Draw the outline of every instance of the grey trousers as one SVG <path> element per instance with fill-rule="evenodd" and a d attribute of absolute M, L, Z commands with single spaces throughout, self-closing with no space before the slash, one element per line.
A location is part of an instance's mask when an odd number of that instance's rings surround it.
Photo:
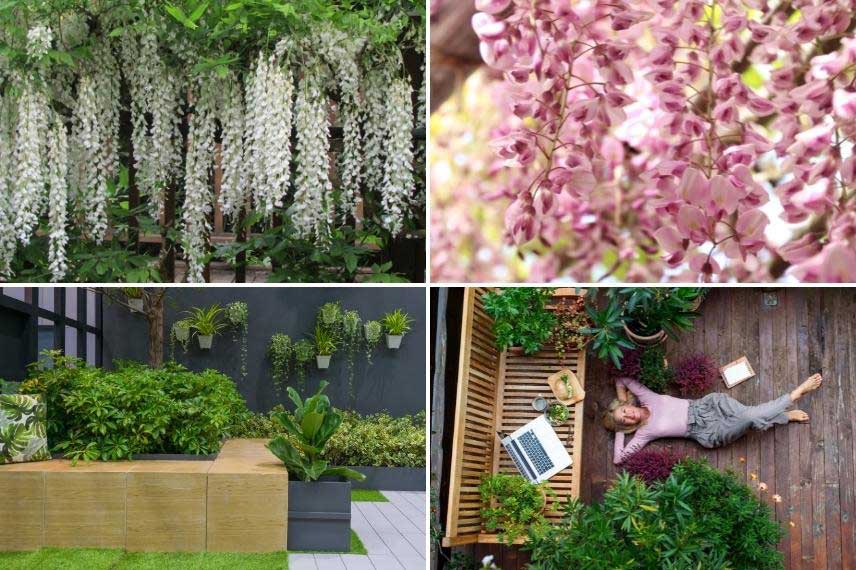
<path fill-rule="evenodd" d="M 774 425 L 788 423 L 788 419 L 784 412 L 792 403 L 789 394 L 785 394 L 774 400 L 755 406 L 747 406 L 722 393 L 712 393 L 700 399 L 691 401 L 689 407 L 689 426 L 688 436 L 707 448 L 713 448 L 729 444 L 739 438 L 750 428 L 765 430 Z"/>

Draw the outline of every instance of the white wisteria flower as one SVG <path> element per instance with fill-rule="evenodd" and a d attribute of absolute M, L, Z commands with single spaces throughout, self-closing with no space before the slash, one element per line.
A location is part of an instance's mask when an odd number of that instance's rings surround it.
<path fill-rule="evenodd" d="M 68 269 L 66 258 L 66 246 L 68 242 L 68 237 L 66 232 L 67 214 L 67 204 L 68 144 L 66 128 L 60 115 L 55 114 L 52 123 L 49 135 L 48 154 L 48 165 L 49 241 L 49 268 L 51 272 L 53 282 L 61 282 L 64 278 Z"/>
<path fill-rule="evenodd" d="M 213 207 L 213 193 L 209 183 L 210 171 L 213 163 L 218 81 L 208 78 L 198 81 L 197 94 L 189 123 L 188 142 L 185 177 L 185 199 L 183 211 L 183 220 L 182 243 L 187 263 L 187 281 L 193 283 L 203 282 L 204 261 L 208 245 L 208 233 L 211 229 L 208 219 Z"/>
<path fill-rule="evenodd" d="M 244 106 L 241 85 L 234 77 L 229 77 L 222 109 L 219 114 L 222 129 L 221 166 L 223 173 L 219 200 L 224 216 L 236 217 L 246 202 L 246 178 L 244 160 Z"/>
<path fill-rule="evenodd" d="M 24 79 L 20 85 L 21 92 L 18 101 L 17 123 L 15 139 L 12 203 L 16 215 L 14 225 L 18 240 L 26 246 L 38 224 L 38 218 L 45 200 L 45 149 L 48 126 L 49 107 L 46 96 L 42 90 L 38 88 L 32 79 Z"/>
<path fill-rule="evenodd" d="M 30 28 L 27 33 L 27 53 L 29 57 L 37 60 L 42 58 L 47 54 L 51 47 L 53 39 L 53 33 L 50 27 L 43 25 L 37 25 Z"/>
<path fill-rule="evenodd" d="M 312 238 L 322 243 L 328 236 L 334 218 L 335 208 L 332 198 L 332 186 L 329 176 L 329 128 L 328 101 L 323 89 L 323 79 L 320 66 L 316 64 L 304 69 L 304 75 L 299 85 L 296 106 L 297 152 L 294 204 L 291 209 L 292 220 L 299 237 Z"/>
<path fill-rule="evenodd" d="M 74 149 L 74 173 L 72 177 L 79 208 L 84 213 L 89 231 L 97 243 L 101 243 L 107 228 L 107 173 L 106 162 L 103 158 L 103 134 L 109 127 L 101 122 L 108 115 L 99 107 L 103 100 L 97 93 L 97 80 L 88 74 L 81 76 L 78 89 L 78 100 L 73 115 L 72 137 Z"/>
<path fill-rule="evenodd" d="M 413 114 L 410 82 L 403 78 L 395 78 L 389 90 L 387 136 L 384 147 L 385 153 L 384 176 L 381 190 L 384 226 L 394 237 L 402 232 L 404 221 L 409 214 L 413 199 L 414 187 L 412 138 Z"/>
<path fill-rule="evenodd" d="M 10 180 L 13 161 L 12 152 L 12 137 L 8 105 L 9 99 L 0 95 L 0 279 L 9 280 L 12 276 L 11 263 L 16 250 L 16 244 L 14 224 L 14 216 L 12 212 L 12 205 L 9 199 L 11 190 Z"/>

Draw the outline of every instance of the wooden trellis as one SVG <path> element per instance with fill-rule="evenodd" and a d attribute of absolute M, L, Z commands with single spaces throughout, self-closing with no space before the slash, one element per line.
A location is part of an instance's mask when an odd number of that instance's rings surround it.
<path fill-rule="evenodd" d="M 492 318 L 485 312 L 481 298 L 486 289 L 468 287 L 465 292 L 452 452 L 446 529 L 442 544 L 450 546 L 472 543 L 497 543 L 499 538 L 484 529 L 480 513 L 482 505 L 477 488 L 485 475 L 499 472 L 518 474 L 516 467 L 501 445 L 496 431 L 511 433 L 539 415 L 531 406 L 532 399 L 539 395 L 552 397 L 546 378 L 562 368 L 570 368 L 577 376 L 581 384 L 585 385 L 585 351 L 569 351 L 562 360 L 552 346 L 528 356 L 514 350 L 500 352 L 496 349 Z M 558 506 L 570 497 L 578 497 L 581 465 L 583 401 L 571 407 L 568 421 L 555 429 L 559 437 L 566 445 L 573 461 L 571 466 L 551 478 L 548 484 L 558 495 L 548 506 L 556 507 L 546 513 L 549 520 L 557 521 L 561 515 Z M 572 289 L 558 289 L 554 297 L 568 297 L 576 295 Z"/>

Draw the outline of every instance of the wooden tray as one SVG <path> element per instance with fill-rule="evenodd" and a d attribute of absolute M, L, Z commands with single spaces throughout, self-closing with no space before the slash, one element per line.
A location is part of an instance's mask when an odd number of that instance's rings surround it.
<path fill-rule="evenodd" d="M 579 380 L 574 372 L 567 367 L 551 375 L 547 380 L 555 398 L 560 402 L 568 406 L 573 405 L 583 400 L 585 396 L 585 392 Z M 571 387 L 573 391 L 573 397 L 566 399 L 560 399 L 557 394 L 557 387 L 563 376 L 568 376 Z"/>

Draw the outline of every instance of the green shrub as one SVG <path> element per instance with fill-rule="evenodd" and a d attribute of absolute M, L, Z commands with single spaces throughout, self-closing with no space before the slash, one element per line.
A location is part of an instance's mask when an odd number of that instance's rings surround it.
<path fill-rule="evenodd" d="M 323 454 L 324 459 L 335 465 L 402 467 L 423 467 L 425 463 L 426 437 L 425 430 L 425 413 L 395 418 L 386 413 L 381 413 L 364 416 L 352 411 L 340 411 L 343 419 L 341 428 L 331 437 Z M 273 420 L 272 415 L 283 410 L 282 406 L 277 406 L 268 414 L 251 413 L 237 421 L 230 431 L 231 437 L 272 438 L 278 435 L 287 435 L 279 423 Z"/>
<path fill-rule="evenodd" d="M 489 532 L 498 531 L 499 540 L 511 546 L 517 538 L 526 534 L 527 527 L 547 523 L 543 513 L 546 506 L 546 495 L 555 496 L 555 492 L 550 489 L 546 483 L 534 484 L 520 476 L 499 473 L 484 477 L 479 487 L 480 497 L 483 505 L 481 513 L 485 527 Z"/>
<path fill-rule="evenodd" d="M 653 391 L 661 394 L 665 392 L 673 378 L 673 371 L 666 366 L 664 349 L 660 346 L 654 346 L 643 349 L 640 358 L 640 370 L 639 381 Z"/>
<path fill-rule="evenodd" d="M 175 363 L 170 363 L 157 370 L 137 363 L 117 362 L 117 370 L 111 371 L 86 366 L 81 360 L 50 351 L 53 368 L 32 365 L 30 376 L 21 386 L 21 393 L 43 394 L 47 405 L 48 440 L 52 450 L 62 452 L 72 458 L 111 460 L 125 459 L 134 454 L 162 453 L 208 454 L 217 452 L 232 423 L 248 414 L 244 401 L 230 378 L 214 370 L 194 373 Z"/>
<path fill-rule="evenodd" d="M 624 472 L 605 494 L 603 502 L 588 506 L 572 500 L 565 504 L 562 522 L 556 525 L 537 525 L 531 528 L 526 548 L 532 552 L 533 568 L 643 569 L 684 568 L 767 570 L 782 568 L 782 555 L 775 549 L 783 532 L 773 518 L 771 510 L 754 496 L 753 491 L 733 474 L 720 472 L 703 461 L 685 460 L 677 465 L 667 480 L 649 486 Z"/>
<path fill-rule="evenodd" d="M 544 344 L 548 342 L 557 321 L 556 316 L 545 307 L 552 296 L 553 289 L 526 287 L 508 287 L 495 292 L 487 292 L 482 295 L 484 310 L 494 319 L 493 330 L 496 337 L 496 346 L 501 351 L 513 346 L 521 346 L 526 354 L 532 354 L 538 352 Z"/>

